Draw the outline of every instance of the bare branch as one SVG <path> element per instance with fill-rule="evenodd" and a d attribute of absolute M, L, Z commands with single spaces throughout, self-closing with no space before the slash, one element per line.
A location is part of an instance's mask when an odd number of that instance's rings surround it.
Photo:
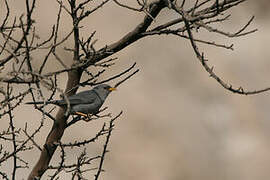
<path fill-rule="evenodd" d="M 213 67 L 211 68 L 209 67 L 205 58 L 204 55 L 199 52 L 199 49 L 194 40 L 193 35 L 190 28 L 190 22 L 188 14 L 175 5 L 172 7 L 180 14 L 181 14 L 184 20 L 185 24 L 189 37 L 192 47 L 197 57 L 198 58 L 205 69 L 210 75 L 210 77 L 214 78 L 221 86 L 230 91 L 236 93 L 246 95 L 251 95 L 261 93 L 270 90 L 270 87 L 259 90 L 249 91 L 244 91 L 242 87 L 238 88 L 233 88 L 232 85 L 229 85 L 224 82 L 221 78 L 214 73 L 213 68 Z M 247 27 L 246 25 L 245 27 Z M 242 29 L 241 30 L 242 32 Z"/>
<path fill-rule="evenodd" d="M 121 111 L 117 116 L 112 119 L 111 120 L 109 125 L 109 129 L 108 133 L 106 137 L 106 141 L 104 145 L 103 151 L 101 156 L 101 160 L 98 168 L 97 174 L 95 176 L 95 180 L 97 180 L 98 179 L 101 172 L 102 172 L 103 162 L 104 164 L 105 155 L 108 151 L 107 152 L 107 148 L 111 135 L 114 125 L 114 121 L 121 116 L 123 112 Z"/>

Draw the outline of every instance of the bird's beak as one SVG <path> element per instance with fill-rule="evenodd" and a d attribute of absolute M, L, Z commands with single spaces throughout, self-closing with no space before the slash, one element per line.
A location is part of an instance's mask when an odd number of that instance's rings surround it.
<path fill-rule="evenodd" d="M 116 88 L 112 87 L 108 89 L 110 90 L 108 91 L 113 91 L 118 90 Z"/>

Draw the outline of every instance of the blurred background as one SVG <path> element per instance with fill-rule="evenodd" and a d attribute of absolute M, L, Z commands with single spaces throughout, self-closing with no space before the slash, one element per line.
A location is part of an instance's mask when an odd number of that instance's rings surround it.
<path fill-rule="evenodd" d="M 116 65 L 102 77 L 106 78 L 130 66 L 133 62 L 137 62 L 140 72 L 121 86 L 116 92 L 112 93 L 105 104 L 114 115 L 123 110 L 124 114 L 117 120 L 105 161 L 104 172 L 101 179 L 120 180 L 125 179 L 133 180 L 137 179 L 158 180 L 246 180 L 268 179 L 270 175 L 269 169 L 270 163 L 270 129 L 269 92 L 251 96 L 242 96 L 228 92 L 209 76 L 196 58 L 188 41 L 174 36 L 152 36 L 139 41 L 113 56 L 119 58 Z M 240 38 L 230 39 L 209 33 L 202 33 L 200 38 L 223 43 L 234 44 L 234 51 L 201 45 L 200 47 L 218 75 L 225 81 L 236 87 L 242 86 L 246 90 L 256 90 L 270 86 L 269 72 L 270 22 L 270 2 L 265 0 L 248 1 L 230 10 L 232 14 L 231 20 L 219 26 L 226 32 L 235 32 L 247 22 L 251 16 L 255 14 L 255 20 L 248 29 L 258 28 L 258 32 Z M 144 14 L 138 14 L 110 3 L 85 21 L 82 33 L 85 37 L 96 30 L 97 48 L 116 41 L 140 22 Z M 41 38 L 48 37 L 48 33 L 55 22 L 58 7 L 54 0 L 37 2 L 37 9 L 34 15 L 36 22 L 37 32 Z M 63 142 L 79 140 L 93 136 L 104 121 L 86 123 L 81 121 L 66 131 L 63 138 Z M 34 128 L 39 125 L 40 113 L 34 111 L 32 106 L 22 105 L 15 113 L 17 127 L 24 127 L 25 121 Z M 41 132 L 36 138 L 37 142 L 42 146 L 52 125 L 51 121 L 47 120 Z M 155 25 L 177 16 L 164 9 L 153 25 Z M 24 2 L 12 0 L 10 5 L 12 12 L 20 14 L 24 8 Z M 38 149 L 25 154 L 31 169 L 39 156 Z M 61 24 L 60 37 L 70 32 L 70 18 L 63 16 L 64 23 Z M 102 150 L 102 141 L 88 147 L 87 152 L 93 156 Z M 68 161 L 74 161 L 79 153 L 77 148 L 66 151 Z M 67 62 L 71 62 L 72 58 L 71 54 L 59 48 L 60 55 Z M 59 76 L 59 84 L 61 88 L 65 88 L 66 74 Z M 48 72 L 61 67 L 52 62 L 50 67 L 46 67 Z M 30 171 L 18 171 L 19 179 L 29 173 Z M 37 65 L 41 64 L 37 54 L 33 61 Z M 51 164 L 57 164 L 58 152 Z M 71 41 L 65 44 L 66 47 L 72 47 Z M 8 165 L 4 165 L 3 169 L 9 169 Z M 88 179 L 94 179 L 90 174 Z M 79 91 L 87 89 L 81 87 Z"/>

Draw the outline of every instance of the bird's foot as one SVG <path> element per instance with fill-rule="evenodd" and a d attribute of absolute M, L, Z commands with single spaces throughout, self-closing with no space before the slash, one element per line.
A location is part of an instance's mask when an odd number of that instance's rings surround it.
<path fill-rule="evenodd" d="M 92 114 L 87 114 L 87 117 L 86 117 L 82 119 L 86 122 L 88 122 L 92 120 Z"/>
<path fill-rule="evenodd" d="M 82 120 L 86 122 L 88 122 L 92 120 L 94 120 L 105 117 L 111 117 L 111 114 L 110 113 L 105 115 L 98 115 L 98 113 L 92 114 L 87 114 L 80 112 L 76 112 L 75 114 L 83 117 Z"/>
<path fill-rule="evenodd" d="M 89 122 L 91 119 L 92 115 L 91 114 L 87 114 L 80 112 L 75 112 L 75 114 L 83 117 L 82 120 L 87 121 L 85 122 Z"/>

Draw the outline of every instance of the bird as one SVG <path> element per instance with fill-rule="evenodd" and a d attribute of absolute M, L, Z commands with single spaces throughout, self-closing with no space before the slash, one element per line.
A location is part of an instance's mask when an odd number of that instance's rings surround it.
<path fill-rule="evenodd" d="M 88 117 L 89 114 L 96 115 L 108 96 L 112 91 L 116 90 L 116 88 L 110 86 L 110 85 L 105 84 L 96 85 L 93 89 L 80 92 L 71 96 L 67 97 L 68 100 L 70 105 L 70 109 L 69 114 L 74 115 L 78 115 L 86 117 Z M 49 104 L 53 104 L 59 106 L 63 108 L 67 108 L 67 101 L 65 100 L 53 100 L 51 101 L 42 101 L 28 102 L 25 104 L 45 104 L 45 105 Z"/>

